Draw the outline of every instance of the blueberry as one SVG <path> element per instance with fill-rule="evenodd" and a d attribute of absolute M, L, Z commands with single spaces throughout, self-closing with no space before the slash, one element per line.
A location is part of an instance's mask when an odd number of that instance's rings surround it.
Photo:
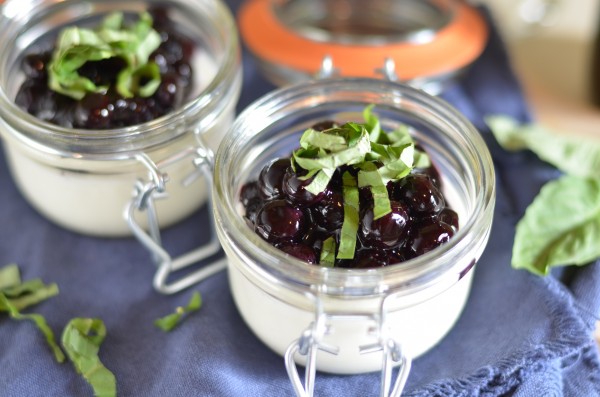
<path fill-rule="evenodd" d="M 393 189 L 394 199 L 403 201 L 408 204 L 413 213 L 422 214 L 438 214 L 444 207 L 445 203 L 444 198 L 441 192 L 434 184 L 429 176 L 424 174 L 410 174 L 405 178 L 400 180 L 400 184 Z"/>
<path fill-rule="evenodd" d="M 278 246 L 280 250 L 301 260 L 312 264 L 316 264 L 318 260 L 315 250 L 309 246 L 303 244 L 295 243 L 291 243 L 287 242 L 289 243 L 284 243 Z"/>
<path fill-rule="evenodd" d="M 446 207 L 439 213 L 438 217 L 439 221 L 449 225 L 453 227 L 454 231 L 457 231 L 459 227 L 459 218 L 457 213 L 451 209 L 447 207 Z"/>
<path fill-rule="evenodd" d="M 282 178 L 282 191 L 289 200 L 295 203 L 307 205 L 312 205 L 322 200 L 325 195 L 324 191 L 315 195 L 307 190 L 306 187 L 312 182 L 312 178 L 304 180 L 301 179 L 302 176 L 293 171 L 292 167 L 288 166 Z"/>
<path fill-rule="evenodd" d="M 412 257 L 418 256 L 430 251 L 447 242 L 454 234 L 454 229 L 448 224 L 431 219 L 419 222 L 411 228 L 410 236 L 406 244 L 407 250 L 406 252 Z"/>
<path fill-rule="evenodd" d="M 275 159 L 265 166 L 261 171 L 258 178 L 258 185 L 261 196 L 265 199 L 279 198 L 282 197 L 282 189 L 283 177 L 290 164 L 290 159 Z"/>
<path fill-rule="evenodd" d="M 393 247 L 403 243 L 406 237 L 410 220 L 407 207 L 404 203 L 397 201 L 391 201 L 391 212 L 375 221 L 372 207 L 367 209 L 362 217 L 361 226 L 359 230 L 362 243 L 366 246 L 384 249 Z"/>
<path fill-rule="evenodd" d="M 256 224 L 255 229 L 258 234 L 266 240 L 272 242 L 280 242 L 300 240 L 302 237 L 307 225 L 303 211 L 284 200 L 273 200 L 264 204 L 258 212 L 256 216 Z"/>
<path fill-rule="evenodd" d="M 327 189 L 322 200 L 313 207 L 312 212 L 315 222 L 322 228 L 329 232 L 332 232 L 342 227 L 344 218 L 343 195 L 339 192 Z"/>

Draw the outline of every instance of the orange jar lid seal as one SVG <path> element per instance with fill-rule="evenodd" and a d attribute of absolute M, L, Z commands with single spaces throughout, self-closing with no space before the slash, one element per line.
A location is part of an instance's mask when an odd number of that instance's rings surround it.
<path fill-rule="evenodd" d="M 376 70 L 381 69 L 388 58 L 394 61 L 399 80 L 407 80 L 451 73 L 466 66 L 472 62 L 481 54 L 487 41 L 488 31 L 486 23 L 478 10 L 462 2 L 457 3 L 452 19 L 448 24 L 437 31 L 433 39 L 424 43 L 415 43 L 403 41 L 372 45 L 339 43 L 313 40 L 300 34 L 282 23 L 275 13 L 273 0 L 249 0 L 241 7 L 238 18 L 241 35 L 251 52 L 263 61 L 313 75 L 318 72 L 325 57 L 331 57 L 341 76 L 364 77 L 373 77 Z"/>

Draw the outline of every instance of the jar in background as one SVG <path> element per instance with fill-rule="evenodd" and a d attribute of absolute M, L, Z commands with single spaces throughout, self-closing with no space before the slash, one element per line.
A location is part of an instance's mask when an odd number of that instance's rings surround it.
<path fill-rule="evenodd" d="M 463 1 L 451 0 L 293 0 L 248 0 L 243 3 L 238 16 L 239 29 L 244 42 L 257 61 L 259 69 L 273 84 L 284 85 L 306 81 L 314 77 L 387 77 L 423 89 L 432 94 L 438 94 L 481 54 L 487 41 L 488 28 L 482 14 L 473 6 Z"/>
<path fill-rule="evenodd" d="M 384 378 L 389 380 L 391 365 L 401 363 L 402 368 L 395 387 L 401 389 L 410 365 L 410 358 L 422 355 L 440 341 L 458 319 L 469 295 L 474 266 L 486 245 L 491 227 L 495 197 L 493 165 L 488 149 L 476 129 L 450 105 L 419 90 L 389 81 L 341 78 L 310 82 L 274 91 L 249 106 L 237 119 L 223 141 L 215 158 L 213 199 L 217 232 L 229 262 L 229 277 L 232 294 L 242 317 L 255 334 L 269 347 L 286 358 L 287 368 L 297 393 L 302 389 L 311 396 L 315 369 L 340 374 L 359 373 L 384 369 Z M 322 120 L 360 121 L 363 108 L 370 104 L 375 104 L 373 112 L 379 116 L 384 130 L 393 130 L 400 122 L 410 126 L 416 142 L 423 146 L 440 172 L 445 198 L 460 217 L 460 230 L 449 242 L 421 256 L 396 265 L 372 269 L 329 268 L 308 264 L 288 255 L 267 243 L 248 226 L 242 215 L 243 208 L 239 199 L 241 186 L 255 178 L 260 170 L 270 159 L 289 156 L 292 150 L 298 147 L 299 137 L 305 129 Z M 307 366 L 308 377 L 303 387 L 295 370 L 294 360 Z"/>
<path fill-rule="evenodd" d="M 160 227 L 170 225 L 188 216 L 206 201 L 208 189 L 202 177 L 192 184 L 206 150 L 216 150 L 222 137 L 232 122 L 241 86 L 241 69 L 236 26 L 228 8 L 221 1 L 152 0 L 114 1 L 92 0 L 80 1 L 8 0 L 2 6 L 0 19 L 0 115 L 0 133 L 11 174 L 24 197 L 42 214 L 57 224 L 77 232 L 100 236 L 120 236 L 132 234 L 124 213 L 131 206 L 135 206 L 135 222 L 145 227 L 147 220 L 136 210 L 155 206 Z M 23 56 L 36 50 L 38 43 L 57 33 L 63 27 L 80 23 L 90 24 L 115 11 L 121 11 L 126 15 L 142 12 L 155 5 L 167 8 L 171 19 L 175 21 L 181 33 L 193 39 L 196 45 L 193 61 L 195 79 L 189 97 L 181 107 L 157 119 L 130 127 L 104 130 L 89 130 L 65 128 L 39 120 L 14 104 L 15 95 L 24 78 L 21 66 Z"/>

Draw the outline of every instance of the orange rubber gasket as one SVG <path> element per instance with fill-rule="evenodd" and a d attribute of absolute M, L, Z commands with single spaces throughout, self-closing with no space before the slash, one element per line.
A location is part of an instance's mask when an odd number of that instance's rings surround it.
<path fill-rule="evenodd" d="M 488 28 L 481 14 L 473 7 L 461 2 L 457 7 L 455 17 L 449 25 L 441 29 L 432 41 L 424 44 L 398 43 L 375 46 L 339 44 L 313 41 L 294 32 L 282 24 L 274 14 L 272 7 L 273 0 L 250 0 L 244 2 L 238 14 L 238 20 L 240 31 L 245 43 L 253 54 L 264 61 L 314 75 L 320 68 L 323 58 L 329 55 L 342 76 L 363 77 L 373 77 L 376 70 L 382 68 L 387 57 L 395 61 L 397 75 L 402 80 L 439 75 L 452 72 L 462 68 L 474 61 L 482 52 L 487 41 Z"/>

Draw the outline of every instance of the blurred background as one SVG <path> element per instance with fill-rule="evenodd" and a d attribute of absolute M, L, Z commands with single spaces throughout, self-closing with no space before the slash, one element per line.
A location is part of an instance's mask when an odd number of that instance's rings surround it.
<path fill-rule="evenodd" d="M 522 81 L 527 94 L 531 101 L 539 121 L 561 132 L 600 136 L 600 36 L 598 32 L 600 25 L 600 0 L 477 0 L 477 4 L 484 4 L 489 7 L 510 51 L 514 66 Z"/>
<path fill-rule="evenodd" d="M 549 128 L 561 133 L 596 137 L 600 141 L 600 0 L 480 0 L 475 3 L 488 6 L 509 50 L 515 70 L 520 77 L 526 94 L 529 98 L 538 121 Z M 600 345 L 600 321 L 596 331 L 596 339 Z"/>

